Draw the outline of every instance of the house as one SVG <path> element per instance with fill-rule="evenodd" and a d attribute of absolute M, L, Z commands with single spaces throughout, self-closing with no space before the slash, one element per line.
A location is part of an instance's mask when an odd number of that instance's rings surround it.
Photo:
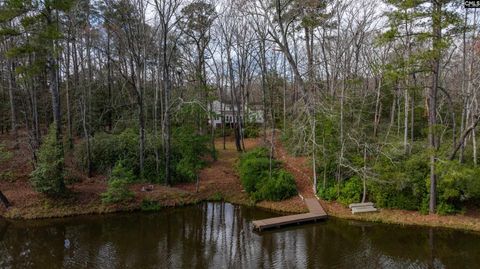
<path fill-rule="evenodd" d="M 212 102 L 211 110 L 215 115 L 213 119 L 213 125 L 216 127 L 221 127 L 222 123 L 222 116 L 224 116 L 226 125 L 231 126 L 236 123 L 237 119 L 233 114 L 238 115 L 238 111 L 235 106 L 235 112 L 231 103 L 226 103 L 216 100 Z M 246 105 L 240 108 L 240 118 L 243 122 L 243 117 L 245 114 L 246 121 L 250 123 L 263 124 L 264 120 L 262 106 L 256 105 Z M 208 124 L 212 124 L 212 119 L 210 119 Z"/>

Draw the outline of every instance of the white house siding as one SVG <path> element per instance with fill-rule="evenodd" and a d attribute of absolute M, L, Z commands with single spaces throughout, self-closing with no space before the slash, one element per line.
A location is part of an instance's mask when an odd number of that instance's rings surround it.
<path fill-rule="evenodd" d="M 224 115 L 226 124 L 231 124 L 236 122 L 236 117 L 234 117 L 231 105 L 227 104 L 224 104 L 217 100 L 212 102 L 212 112 L 216 115 L 213 121 L 214 126 L 217 127 L 221 126 L 222 122 L 221 118 L 222 114 Z M 263 110 L 253 110 L 246 107 L 246 112 L 249 122 L 253 122 L 261 125 L 264 121 Z M 208 124 L 212 124 L 212 120 L 210 119 Z"/>

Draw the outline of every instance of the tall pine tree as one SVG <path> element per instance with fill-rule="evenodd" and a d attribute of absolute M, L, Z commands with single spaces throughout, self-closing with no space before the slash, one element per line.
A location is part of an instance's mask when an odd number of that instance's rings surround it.
<path fill-rule="evenodd" d="M 54 139 L 53 143 L 55 156 L 52 158 L 58 160 L 49 164 L 54 165 L 48 169 L 44 169 L 48 164 L 39 163 L 36 170 L 33 174 L 45 180 L 52 180 L 56 181 L 53 188 L 40 188 L 39 191 L 51 194 L 57 194 L 64 191 L 63 172 L 64 167 L 63 158 L 62 124 L 61 101 L 59 87 L 60 80 L 59 75 L 59 57 L 61 48 L 58 42 L 63 38 L 60 19 L 60 16 L 69 10 L 73 4 L 73 0 L 6 0 L 3 7 L 0 12 L 0 22 L 3 22 L 0 34 L 7 38 L 17 36 L 19 41 L 7 51 L 7 56 L 20 58 L 25 57 L 29 59 L 25 65 L 18 67 L 16 72 L 24 76 L 39 76 L 46 74 L 48 87 L 51 97 L 54 126 L 50 132 L 54 132 Z M 49 141 L 47 147 L 52 147 L 52 141 Z M 52 179 L 51 173 L 55 174 Z"/>

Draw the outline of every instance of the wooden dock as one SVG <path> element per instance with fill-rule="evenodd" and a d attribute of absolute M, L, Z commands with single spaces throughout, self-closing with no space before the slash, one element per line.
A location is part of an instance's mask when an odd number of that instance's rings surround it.
<path fill-rule="evenodd" d="M 254 228 L 260 231 L 265 229 L 272 228 L 277 228 L 288 225 L 305 223 L 319 220 L 326 219 L 328 216 L 325 211 L 321 206 L 317 199 L 313 198 L 309 198 L 304 200 L 309 210 L 309 213 L 300 214 L 285 216 L 278 217 L 266 219 L 253 221 Z"/>

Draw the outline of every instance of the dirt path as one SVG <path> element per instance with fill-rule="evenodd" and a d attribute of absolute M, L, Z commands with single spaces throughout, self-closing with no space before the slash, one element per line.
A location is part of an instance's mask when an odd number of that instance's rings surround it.
<path fill-rule="evenodd" d="M 307 158 L 305 157 L 298 157 L 290 156 L 280 142 L 276 139 L 275 146 L 275 158 L 281 160 L 284 164 L 285 169 L 294 175 L 296 182 L 297 188 L 300 194 L 305 198 L 314 198 L 315 196 L 313 189 L 313 184 L 311 167 Z"/>
<path fill-rule="evenodd" d="M 393 209 L 380 209 L 379 212 L 353 215 L 348 207 L 335 201 L 332 202 L 320 200 L 320 203 L 329 215 L 341 218 L 368 221 L 408 225 L 414 225 L 438 227 L 445 227 L 477 231 L 480 231 L 480 216 L 478 209 L 470 210 L 463 214 L 443 216 L 437 215 L 424 215 L 416 211 L 412 211 Z M 276 157 L 285 162 L 285 166 L 288 171 L 294 174 L 299 192 L 306 197 L 313 196 L 312 182 L 313 174 L 311 167 L 310 160 L 305 157 L 297 157 L 289 155 L 278 139 L 276 142 Z"/>
<path fill-rule="evenodd" d="M 212 163 L 200 172 L 200 182 L 199 191 L 207 199 L 210 197 L 217 197 L 221 194 L 225 200 L 235 203 L 246 204 L 252 204 L 242 186 L 236 170 L 236 167 L 239 154 L 236 150 L 233 139 L 228 139 L 226 145 L 226 150 L 223 149 L 223 140 L 219 138 L 216 142 L 216 148 L 218 152 L 218 160 Z M 286 200 L 277 202 L 271 201 L 263 201 L 256 204 L 257 207 L 276 211 L 297 213 L 298 212 L 307 212 L 307 208 L 299 196 L 294 196 Z M 248 150 L 261 146 L 261 139 L 256 139 L 245 139 L 245 147 Z M 196 186 L 192 184 L 184 184 L 175 187 L 191 192 L 195 191 Z"/>
<path fill-rule="evenodd" d="M 222 138 L 215 141 L 218 154 L 218 161 L 210 162 L 208 166 L 201 171 L 199 176 L 200 180 L 198 191 L 195 183 L 180 184 L 170 187 L 159 184 L 139 183 L 132 184 L 130 188 L 135 194 L 135 199 L 126 203 L 113 205 L 106 205 L 102 204 L 100 195 L 107 189 L 106 176 L 99 175 L 89 179 L 80 171 L 75 170 L 73 161 L 67 159 L 67 164 L 70 175 L 74 175 L 79 181 L 68 185 L 70 196 L 66 199 L 51 199 L 34 191 L 29 183 L 28 176 L 31 171 L 27 154 L 23 154 L 26 149 L 22 148 L 16 152 L 13 158 L 2 166 L 2 171 L 11 171 L 11 180 L 0 180 L 0 189 L 12 203 L 12 207 L 8 211 L 0 205 L 0 216 L 12 218 L 30 218 L 60 217 L 73 215 L 103 213 L 134 210 L 139 210 L 142 206 L 142 202 L 146 200 L 157 202 L 161 206 L 173 206 L 190 204 L 206 200 L 222 200 L 236 204 L 253 205 L 253 203 L 243 189 L 235 167 L 239 156 L 232 139 L 228 139 L 224 151 Z M 254 206 L 274 211 L 292 213 L 307 212 L 306 208 L 299 196 L 295 196 L 289 199 L 279 202 L 270 202 L 266 201 L 258 203 Z M 245 143 L 247 150 L 260 146 L 260 139 L 246 139 Z M 147 192 L 141 192 L 142 187 L 152 185 L 154 190 Z"/>
<path fill-rule="evenodd" d="M 235 168 L 239 154 L 235 149 L 233 140 L 228 140 L 224 151 L 222 139 L 216 141 L 218 153 L 218 161 L 210 163 L 200 174 L 199 192 L 196 192 L 196 183 L 183 184 L 170 187 L 154 184 L 153 191 L 147 192 L 140 191 L 143 186 L 150 184 L 135 183 L 129 188 L 137 194 L 135 199 L 124 204 L 110 205 L 101 204 L 100 194 L 106 190 L 106 183 L 105 176 L 97 176 L 89 180 L 79 171 L 72 171 L 80 181 L 69 185 L 71 195 L 68 199 L 52 200 L 33 191 L 28 180 L 31 169 L 26 147 L 22 144 L 19 150 L 15 151 L 14 158 L 0 166 L 0 172 L 8 172 L 8 178 L 0 179 L 0 188 L 13 205 L 8 211 L 0 205 L 0 216 L 12 218 L 34 218 L 59 217 L 83 214 L 97 214 L 121 211 L 140 210 L 142 203 L 145 199 L 156 201 L 161 206 L 173 206 L 190 204 L 206 200 L 222 200 L 238 204 L 253 205 L 243 189 Z M 376 213 L 352 215 L 348 208 L 336 202 L 319 201 L 329 215 L 349 219 L 390 223 L 445 227 L 469 230 L 480 231 L 480 215 L 477 210 L 469 210 L 463 215 L 440 216 L 436 215 L 423 215 L 415 211 L 383 209 Z M 313 196 L 312 183 L 312 172 L 309 159 L 305 157 L 295 157 L 288 154 L 279 141 L 277 141 L 275 154 L 278 159 L 284 162 L 286 169 L 294 175 L 299 192 L 303 197 L 308 198 Z M 308 212 L 300 196 L 294 196 L 289 199 L 279 202 L 262 201 L 254 206 L 266 209 L 291 213 L 297 213 Z M 252 149 L 261 145 L 261 138 L 245 140 L 247 149 Z M 10 137 L 0 136 L 0 141 L 7 142 L 7 148 L 11 149 Z"/>

